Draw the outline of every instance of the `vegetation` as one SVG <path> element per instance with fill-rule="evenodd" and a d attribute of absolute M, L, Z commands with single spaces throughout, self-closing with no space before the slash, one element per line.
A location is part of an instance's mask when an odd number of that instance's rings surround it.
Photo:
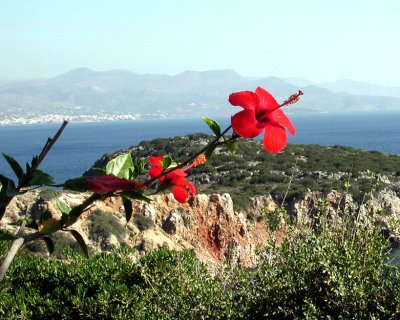
<path fill-rule="evenodd" d="M 231 194 L 236 204 L 243 208 L 247 206 L 249 196 L 263 195 L 270 194 L 278 201 L 282 201 L 285 195 L 287 201 L 300 198 L 309 190 L 327 193 L 333 189 L 350 193 L 356 201 L 361 202 L 366 191 L 371 189 L 375 179 L 379 177 L 386 177 L 393 183 L 400 181 L 400 157 L 373 151 L 365 151 L 341 146 L 325 147 L 317 145 L 289 145 L 282 151 L 277 154 L 266 153 L 259 141 L 239 139 L 237 151 L 234 157 L 225 149 L 217 150 L 214 155 L 204 165 L 191 169 L 191 178 L 200 193 L 220 193 L 227 192 Z M 147 157 L 153 155 L 169 154 L 173 159 L 179 162 L 194 154 L 212 138 L 204 134 L 194 134 L 183 137 L 161 138 L 142 142 L 137 146 L 128 148 L 134 157 Z M 104 156 L 95 163 L 94 167 L 103 167 L 116 154 Z M 381 183 L 375 188 L 384 188 L 388 183 Z"/>
<path fill-rule="evenodd" d="M 102 253 L 87 259 L 75 252 L 66 252 L 67 261 L 63 261 L 29 256 L 17 256 L 0 288 L 0 318 L 15 319 L 221 319 L 394 319 L 400 318 L 400 269 L 387 263 L 387 255 L 390 245 L 382 236 L 378 229 L 371 227 L 369 219 L 344 215 L 334 220 L 329 219 L 321 204 L 319 217 L 307 223 L 287 224 L 282 228 L 276 219 L 266 221 L 273 229 L 271 234 L 286 234 L 278 246 L 273 236 L 270 244 L 260 252 L 260 263 L 252 270 L 225 269 L 212 275 L 205 265 L 197 260 L 192 252 L 177 252 L 161 249 L 151 252 L 136 262 L 131 259 L 129 249 L 123 249 L 110 254 Z M 6 246 L 1 242 L 0 256 L 4 254 Z M 288 217 L 281 211 L 276 213 L 281 218 Z"/>

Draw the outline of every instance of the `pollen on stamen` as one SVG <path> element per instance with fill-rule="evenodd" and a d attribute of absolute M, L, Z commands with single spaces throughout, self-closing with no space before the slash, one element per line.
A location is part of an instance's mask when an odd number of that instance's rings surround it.
<path fill-rule="evenodd" d="M 205 154 L 200 154 L 193 162 L 193 167 L 196 167 L 203 164 L 207 161 Z"/>
<path fill-rule="evenodd" d="M 281 104 L 281 106 L 290 105 L 288 104 L 293 104 L 299 101 L 301 95 L 303 95 L 303 93 L 300 89 L 298 92 L 299 93 L 293 94 L 286 100 Z"/>

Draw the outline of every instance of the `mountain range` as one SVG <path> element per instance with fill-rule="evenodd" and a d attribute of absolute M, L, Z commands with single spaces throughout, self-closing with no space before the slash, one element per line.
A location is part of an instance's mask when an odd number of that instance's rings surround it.
<path fill-rule="evenodd" d="M 305 94 L 298 103 L 289 107 L 289 112 L 316 112 L 386 110 L 400 108 L 400 88 L 380 86 L 347 80 L 323 83 L 315 83 L 305 79 L 293 78 L 266 77 L 257 79 L 244 77 L 232 70 L 217 70 L 201 72 L 187 71 L 173 76 L 154 74 L 138 74 L 124 70 L 96 71 L 84 68 L 78 68 L 56 77 L 45 79 L 36 79 L 21 81 L 0 81 L 0 120 L 12 117 L 64 116 L 111 116 L 129 114 L 136 118 L 172 118 L 209 116 L 213 117 L 228 116 L 234 112 L 227 100 L 230 93 L 245 90 L 253 90 L 258 86 L 262 86 L 272 93 L 279 102 L 300 90 Z"/>

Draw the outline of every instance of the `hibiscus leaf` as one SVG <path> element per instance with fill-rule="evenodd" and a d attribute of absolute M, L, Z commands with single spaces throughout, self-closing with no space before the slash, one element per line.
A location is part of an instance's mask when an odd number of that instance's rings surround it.
<path fill-rule="evenodd" d="M 39 222 L 42 223 L 47 220 L 51 218 L 52 218 L 52 213 L 48 210 L 46 210 L 40 213 L 40 215 Z"/>
<path fill-rule="evenodd" d="M 236 155 L 237 154 L 238 146 L 236 142 L 237 141 L 229 141 L 224 135 L 223 137 L 224 141 L 228 150 L 232 155 Z"/>
<path fill-rule="evenodd" d="M 209 159 L 216 148 L 216 145 L 212 145 L 214 144 L 210 145 L 207 149 L 204 154 L 207 160 L 208 159 Z"/>
<path fill-rule="evenodd" d="M 90 168 L 88 172 L 91 173 L 92 173 L 96 175 L 101 175 L 99 176 L 107 175 L 107 173 L 105 169 L 101 168 Z"/>
<path fill-rule="evenodd" d="M 5 193 L 7 197 L 13 197 L 19 194 L 18 190 L 17 190 L 15 185 L 13 181 L 12 180 L 8 180 L 8 182 L 6 188 L 5 187 L 6 192 L 7 193 Z"/>
<path fill-rule="evenodd" d="M 133 163 L 133 170 L 130 179 L 133 180 L 137 177 L 144 171 L 145 167 L 145 160 L 142 158 L 134 158 L 132 159 Z"/>
<path fill-rule="evenodd" d="M 162 163 L 161 161 L 162 166 L 164 169 L 168 169 L 170 167 L 173 162 L 172 158 L 169 156 L 165 156 L 163 159 Z"/>
<path fill-rule="evenodd" d="M 236 155 L 237 154 L 238 146 L 236 142 L 231 142 L 227 144 L 227 148 L 229 152 L 233 155 Z"/>
<path fill-rule="evenodd" d="M 79 232 L 75 230 L 68 230 L 75 239 L 81 248 L 87 258 L 89 258 L 89 255 L 88 248 L 83 238 Z"/>
<path fill-rule="evenodd" d="M 64 189 L 67 189 L 77 191 L 86 191 L 87 189 L 88 183 L 85 178 L 74 178 L 66 181 L 61 185 Z"/>
<path fill-rule="evenodd" d="M 126 220 L 127 224 L 129 222 L 132 216 L 133 211 L 132 204 L 131 200 L 125 197 L 121 197 L 122 199 L 123 205 L 125 210 Z"/>
<path fill-rule="evenodd" d="M 216 136 L 219 136 L 221 134 L 221 130 L 220 126 L 218 122 L 210 118 L 204 117 L 202 119 L 208 126 L 213 132 Z"/>
<path fill-rule="evenodd" d="M 49 254 L 52 254 L 53 253 L 55 248 L 54 243 L 50 237 L 45 236 L 41 238 L 44 240 L 44 241 L 48 250 Z"/>
<path fill-rule="evenodd" d="M 10 156 L 9 156 L 4 153 L 2 153 L 3 156 L 6 160 L 12 169 L 16 176 L 19 180 L 21 179 L 24 173 L 22 168 L 16 160 Z"/>
<path fill-rule="evenodd" d="M 132 200 L 141 200 L 146 202 L 149 203 L 151 202 L 151 199 L 142 194 L 140 191 L 124 191 L 121 193 L 121 197 L 122 196 Z"/>
<path fill-rule="evenodd" d="M 58 198 L 56 200 L 57 206 L 60 211 L 62 214 L 62 216 L 68 215 L 70 213 L 71 209 L 68 205 Z"/>
<path fill-rule="evenodd" d="M 106 168 L 106 172 L 107 174 L 116 176 L 120 178 L 122 178 L 129 179 L 130 173 L 130 169 L 131 171 L 133 167 L 133 163 L 132 158 L 130 153 L 126 153 L 118 156 L 107 163 Z"/>
<path fill-rule="evenodd" d="M 32 178 L 29 180 L 28 185 L 28 186 L 37 185 L 50 185 L 54 184 L 53 178 L 48 174 L 38 169 L 36 169 L 33 173 Z"/>

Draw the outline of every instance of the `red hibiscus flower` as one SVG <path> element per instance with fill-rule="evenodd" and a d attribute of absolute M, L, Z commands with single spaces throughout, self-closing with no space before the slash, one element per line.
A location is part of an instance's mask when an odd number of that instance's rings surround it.
<path fill-rule="evenodd" d="M 190 167 L 186 167 L 184 170 L 180 169 L 176 169 L 173 171 L 165 175 L 158 178 L 158 182 L 162 183 L 166 182 L 172 186 L 172 192 L 174 197 L 178 202 L 182 203 L 186 202 L 186 201 L 189 196 L 189 190 L 193 197 L 196 193 L 195 186 L 185 179 L 187 175 L 185 171 Z M 152 165 L 149 171 L 150 178 L 158 177 L 165 169 L 162 164 L 164 157 L 160 156 L 156 156 L 150 157 L 148 159 L 151 165 Z"/>
<path fill-rule="evenodd" d="M 291 135 L 295 135 L 295 129 L 289 118 L 280 109 L 282 106 L 296 102 L 299 98 L 302 92 L 293 95 L 280 106 L 271 94 L 259 86 L 254 92 L 248 91 L 244 91 L 233 93 L 229 96 L 229 101 L 232 105 L 242 107 L 244 110 L 234 115 L 231 121 L 233 130 L 240 136 L 246 138 L 253 138 L 259 135 L 265 129 L 263 141 L 264 148 L 271 153 L 276 153 L 282 150 L 285 146 L 287 142 L 287 137 L 285 128 L 289 131 Z"/>
<path fill-rule="evenodd" d="M 112 176 L 99 176 L 97 177 L 87 178 L 86 181 L 88 184 L 86 187 L 86 189 L 96 193 L 103 193 L 116 191 L 121 190 L 127 191 L 132 190 L 137 190 L 146 188 L 144 182 L 138 182 Z"/>

